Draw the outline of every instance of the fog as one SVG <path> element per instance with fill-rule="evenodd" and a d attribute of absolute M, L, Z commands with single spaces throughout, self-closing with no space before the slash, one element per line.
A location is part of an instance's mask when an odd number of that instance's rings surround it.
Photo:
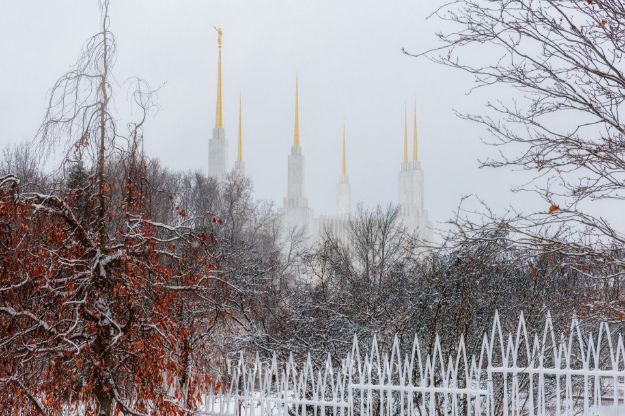
<path fill-rule="evenodd" d="M 477 194 L 499 211 L 510 204 L 518 209 L 529 211 L 547 209 L 536 197 L 508 192 L 510 184 L 524 181 L 513 172 L 479 169 L 477 159 L 492 155 L 494 150 L 481 142 L 482 128 L 457 118 L 452 110 L 478 111 L 485 105 L 487 94 L 467 94 L 472 82 L 467 75 L 401 53 L 402 47 L 415 53 L 436 46 L 435 32 L 441 29 L 439 21 L 426 19 L 439 2 L 406 0 L 387 2 L 366 0 L 246 1 L 230 0 L 208 1 L 111 1 L 111 29 L 117 37 L 118 55 L 114 72 L 118 90 L 114 108 L 126 117 L 124 82 L 131 76 L 142 76 L 154 87 L 161 87 L 158 96 L 159 110 L 151 115 L 145 131 L 145 150 L 171 169 L 207 171 L 208 143 L 215 118 L 217 49 L 215 26 L 223 27 L 224 125 L 229 142 L 229 162 L 231 167 L 235 156 L 236 123 L 239 93 L 243 100 L 244 160 L 258 198 L 273 200 L 279 207 L 286 190 L 287 157 L 292 139 L 295 77 L 299 77 L 301 145 L 306 159 L 306 187 L 310 205 L 318 215 L 335 212 L 335 188 L 340 170 L 340 138 L 344 122 L 347 130 L 347 160 L 354 201 L 370 206 L 395 201 L 402 150 L 404 105 L 410 114 L 416 101 L 419 131 L 419 152 L 425 174 L 425 204 L 435 224 L 448 219 L 462 195 Z M 0 18 L 0 72 L 2 79 L 0 86 L 0 147 L 32 138 L 45 112 L 46 96 L 55 79 L 74 63 L 86 38 L 98 30 L 99 9 L 96 0 L 29 1 L 3 0 Z"/>

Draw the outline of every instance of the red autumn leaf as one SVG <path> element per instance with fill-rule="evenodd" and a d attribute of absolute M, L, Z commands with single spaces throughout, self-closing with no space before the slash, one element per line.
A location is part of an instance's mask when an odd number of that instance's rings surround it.
<path fill-rule="evenodd" d="M 133 342 L 132 346 L 135 351 L 139 351 L 143 350 L 144 346 L 145 346 L 144 341 L 140 339 L 134 342 Z"/>
<path fill-rule="evenodd" d="M 560 209 L 558 205 L 552 203 L 549 208 L 548 211 L 549 213 L 553 213 L 559 210 Z"/>

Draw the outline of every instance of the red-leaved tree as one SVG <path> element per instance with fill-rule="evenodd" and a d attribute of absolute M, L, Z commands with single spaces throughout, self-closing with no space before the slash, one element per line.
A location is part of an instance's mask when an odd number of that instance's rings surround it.
<path fill-rule="evenodd" d="M 102 29 L 88 40 L 76 65 L 53 86 L 46 116 L 38 135 L 39 143 L 45 148 L 64 152 L 64 165 L 86 162 L 83 178 L 78 173 L 62 191 L 43 193 L 21 192 L 19 178 L 10 175 L 0 178 L 0 383 L 0 414 L 58 414 L 62 410 L 101 415 L 150 413 L 157 409 L 160 414 L 182 414 L 193 401 L 183 398 L 194 385 L 206 382 L 189 371 L 188 351 L 180 351 L 179 338 L 187 329 L 187 322 L 181 318 L 180 307 L 188 300 L 217 302 L 225 285 L 212 276 L 214 265 L 209 252 L 215 240 L 193 230 L 185 211 L 181 208 L 173 225 L 152 221 L 146 200 L 145 166 L 141 152 L 142 130 L 147 112 L 152 104 L 152 94 L 143 80 L 134 82 L 133 102 L 142 116 L 123 133 L 110 110 L 112 88 L 110 70 L 115 54 L 115 39 L 109 30 L 108 1 L 102 1 Z M 112 172 L 108 165 L 113 162 L 123 170 Z M 197 323 L 205 317 L 195 316 Z"/>

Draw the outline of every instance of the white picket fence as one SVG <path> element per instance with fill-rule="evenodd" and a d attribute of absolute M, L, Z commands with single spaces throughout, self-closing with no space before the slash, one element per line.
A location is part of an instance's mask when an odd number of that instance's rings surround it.
<path fill-rule="evenodd" d="M 484 334 L 479 355 L 467 356 L 464 339 L 460 339 L 453 355 L 444 358 L 439 337 L 428 354 L 415 337 L 410 351 L 402 351 L 396 338 L 389 352 L 381 352 L 375 337 L 368 351 L 361 351 L 355 338 L 351 352 L 339 365 L 332 365 L 329 356 L 325 365 L 314 366 L 310 358 L 300 365 L 292 358 L 281 364 L 274 358 L 267 363 L 257 358 L 249 362 L 242 356 L 232 370 L 227 383 L 216 393 L 210 393 L 206 398 L 204 414 L 217 416 L 314 415 L 408 416 L 419 415 L 515 416 L 570 415 L 625 415 L 625 349 L 622 336 L 611 334 L 609 326 L 604 323 L 591 333 L 583 334 L 577 321 L 573 319 L 570 327 L 558 336 L 548 315 L 542 333 L 529 335 L 524 317 L 520 317 L 515 333 L 503 334 L 499 318 L 496 314 L 490 334 Z"/>

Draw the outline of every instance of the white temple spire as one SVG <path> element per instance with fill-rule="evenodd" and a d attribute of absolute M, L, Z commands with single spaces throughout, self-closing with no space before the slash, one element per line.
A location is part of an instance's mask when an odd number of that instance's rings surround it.
<path fill-rule="evenodd" d="M 218 39 L 218 56 L 217 87 L 216 112 L 215 125 L 212 137 L 209 141 L 209 161 L 208 172 L 209 176 L 221 180 L 225 179 L 226 169 L 227 143 L 223 126 L 222 101 L 222 76 L 221 67 L 222 63 L 221 56 L 223 30 L 220 28 L 216 28 Z"/>
<path fill-rule="evenodd" d="M 237 155 L 235 163 L 235 170 L 241 174 L 244 174 L 245 168 L 244 169 L 243 152 L 243 140 L 242 117 L 242 99 L 240 94 L 239 101 L 238 128 L 237 129 Z"/>
<path fill-rule="evenodd" d="M 344 125 L 341 145 L 342 149 L 341 168 L 341 174 L 339 177 L 339 182 L 337 186 L 337 216 L 340 218 L 348 217 L 351 213 L 351 187 L 349 182 L 349 178 L 347 174 L 346 163 L 346 138 L 345 125 Z"/>
<path fill-rule="evenodd" d="M 304 158 L 302 154 L 302 149 L 300 145 L 299 124 L 299 97 L 298 82 L 296 78 L 295 105 L 295 115 L 293 145 L 288 160 L 287 194 L 284 200 L 284 213 L 287 230 L 286 231 L 290 233 L 293 229 L 304 230 L 308 229 L 310 217 L 307 198 L 305 197 L 304 186 Z"/>

